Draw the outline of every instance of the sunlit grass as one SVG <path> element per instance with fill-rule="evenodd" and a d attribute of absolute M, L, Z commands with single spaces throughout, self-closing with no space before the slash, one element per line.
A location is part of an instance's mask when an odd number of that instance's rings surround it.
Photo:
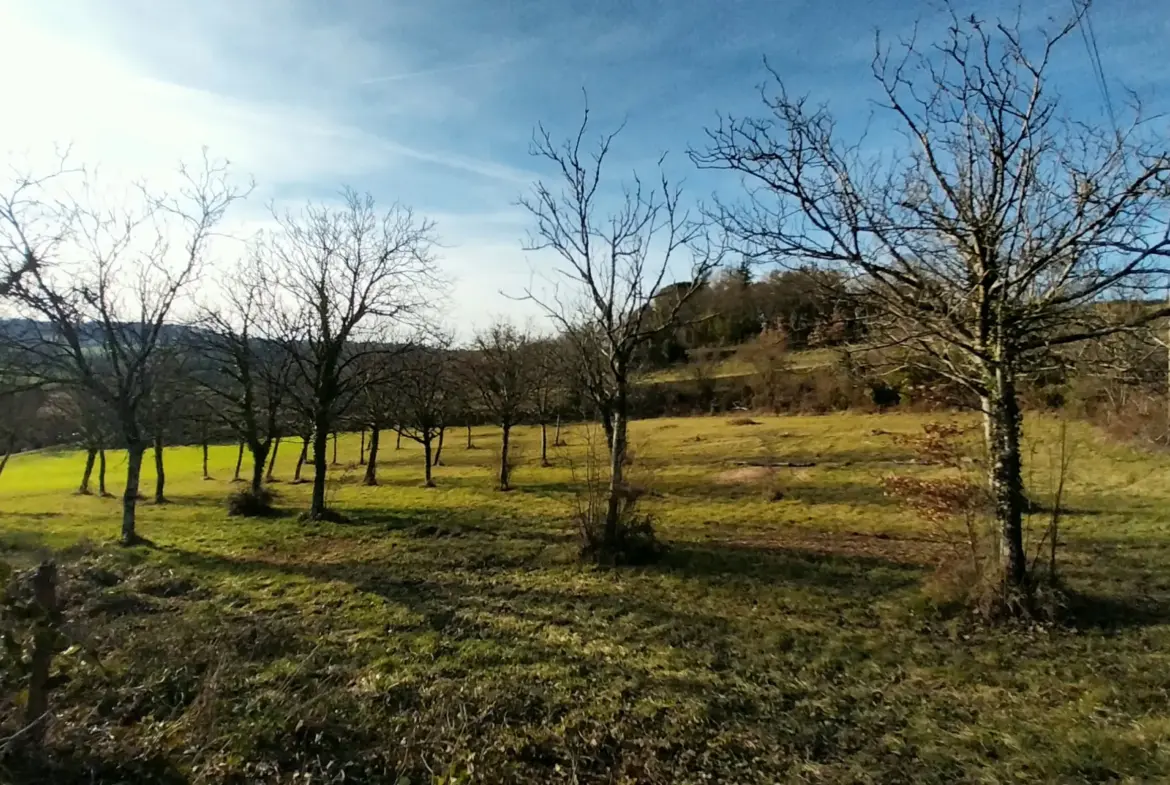
<path fill-rule="evenodd" d="M 287 517 L 250 522 L 225 516 L 236 447 L 213 447 L 210 481 L 201 480 L 197 448 L 167 450 L 169 505 L 142 504 L 139 531 L 154 547 L 116 548 L 119 500 L 76 496 L 84 456 L 73 451 L 14 457 L 0 480 L 0 541 L 14 561 L 90 539 L 100 547 L 89 555 L 121 578 L 111 588 L 84 583 L 85 629 L 111 675 L 79 674 L 57 695 L 67 729 L 57 731 L 55 752 L 81 782 L 94 766 L 215 782 L 231 774 L 262 781 L 263 765 L 312 771 L 315 759 L 349 761 L 352 782 L 410 773 L 416 782 L 453 766 L 484 782 L 1000 782 L 1162 781 L 1170 778 L 1170 481 L 1170 460 L 1106 442 L 1084 425 L 1070 429 L 1074 458 L 1062 565 L 1071 588 L 1117 607 L 1112 626 L 989 629 L 925 612 L 920 588 L 946 544 L 880 490 L 883 475 L 928 470 L 889 435 L 920 430 L 924 416 L 843 414 L 824 417 L 754 417 L 757 424 L 733 425 L 724 417 L 635 422 L 633 476 L 671 549 L 662 565 L 605 572 L 580 565 L 569 515 L 593 430 L 576 425 L 548 468 L 539 467 L 538 431 L 521 428 L 514 492 L 493 491 L 497 434 L 481 427 L 468 451 L 462 430 L 450 431 L 434 489 L 422 488 L 421 451 L 384 434 L 378 488 L 360 486 L 359 435 L 344 435 L 330 478 L 330 500 L 352 522 L 312 526 Z M 1034 498 L 1046 499 L 1057 422 L 1029 419 L 1029 484 Z M 278 505 L 293 514 L 307 506 L 309 486 L 289 484 L 299 445 L 284 443 L 277 464 Z M 125 460 L 111 452 L 110 490 L 119 494 Z M 125 613 L 86 605 L 111 598 L 137 603 Z M 154 480 L 149 459 L 142 479 L 147 496 Z M 758 463 L 798 464 L 761 472 Z"/>

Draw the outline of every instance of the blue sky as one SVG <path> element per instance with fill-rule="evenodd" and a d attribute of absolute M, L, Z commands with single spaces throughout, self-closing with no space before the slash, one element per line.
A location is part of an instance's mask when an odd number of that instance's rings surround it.
<path fill-rule="evenodd" d="M 0 89 L 6 119 L 0 125 L 0 152 L 25 152 L 56 142 L 73 144 L 76 157 L 119 172 L 159 176 L 206 145 L 258 180 L 257 196 L 236 217 L 242 231 L 263 223 L 266 204 L 330 198 L 344 184 L 371 191 L 382 201 L 400 200 L 435 218 L 445 246 L 440 254 L 454 286 L 449 317 L 463 330 L 506 312 L 521 317 L 534 312 L 498 293 L 517 294 L 550 260 L 520 250 L 528 223 L 514 200 L 543 169 L 526 154 L 532 127 L 542 121 L 559 137 L 576 128 L 585 87 L 600 130 L 628 123 L 613 154 L 613 170 L 649 169 L 663 152 L 697 198 L 733 184 L 691 170 L 684 153 L 721 112 L 755 112 L 764 56 L 799 90 L 829 102 L 848 127 L 870 114 L 868 69 L 875 28 L 902 35 L 918 20 L 928 34 L 942 23 L 937 3 L 890 0 L 674 0 L 112 0 L 0 0 L 0 66 L 7 77 Z M 1154 109 L 1170 109 L 1170 69 L 1165 65 L 1170 16 L 1165 0 L 1100 0 L 1092 13 L 1105 70 L 1119 102 L 1122 84 L 1136 89 Z M 1101 95 L 1093 88 L 1086 49 L 1078 35 L 1065 45 L 1060 58 L 1061 88 L 1077 111 L 1100 117 Z M 1025 0 L 1026 20 L 1068 15 L 1069 1 Z M 960 13 L 992 17 L 1015 4 L 955 1 Z"/>

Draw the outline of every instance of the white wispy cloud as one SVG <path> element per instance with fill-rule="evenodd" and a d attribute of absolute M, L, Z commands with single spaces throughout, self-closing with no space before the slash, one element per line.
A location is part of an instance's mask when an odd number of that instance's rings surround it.
<path fill-rule="evenodd" d="M 74 161 L 99 166 L 105 182 L 135 179 L 165 185 L 181 161 L 193 161 L 205 146 L 213 157 L 230 159 L 236 172 L 255 178 L 259 187 L 250 202 L 233 213 L 230 229 L 243 237 L 269 225 L 269 205 L 331 200 L 343 184 L 352 183 L 388 202 L 401 200 L 436 218 L 443 238 L 441 253 L 454 286 L 450 317 L 463 326 L 515 305 L 497 291 L 521 289 L 526 268 L 519 242 L 522 232 L 510 223 L 476 219 L 507 206 L 534 174 L 501 161 L 468 155 L 437 135 L 420 146 L 418 122 L 436 122 L 467 107 L 451 99 L 459 87 L 439 79 L 505 65 L 513 55 L 483 58 L 447 66 L 419 68 L 413 52 L 364 37 L 352 18 L 312 19 L 298 1 L 244 3 L 216 0 L 194 4 L 174 0 L 91 3 L 74 0 L 13 0 L 0 6 L 0 72 L 15 76 L 0 83 L 0 103 L 7 111 L 0 129 L 0 155 L 14 153 L 22 159 L 51 155 L 57 145 L 70 145 Z M 473 90 L 464 90 L 461 101 L 477 100 Z"/>

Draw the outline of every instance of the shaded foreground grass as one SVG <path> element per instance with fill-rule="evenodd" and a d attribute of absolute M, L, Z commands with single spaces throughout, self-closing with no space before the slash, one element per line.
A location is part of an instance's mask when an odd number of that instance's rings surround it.
<path fill-rule="evenodd" d="M 109 548 L 117 530 L 117 501 L 70 495 L 82 465 L 77 453 L 15 457 L 0 481 L 0 540 L 10 559 L 31 562 L 41 548 L 63 548 L 71 620 L 100 656 L 106 674 L 67 656 L 48 762 L 8 761 L 7 777 L 58 782 L 291 782 L 298 771 L 318 782 L 464 781 L 489 782 L 1001 782 L 1165 781 L 1170 778 L 1170 537 L 1166 459 L 1133 453 L 1078 429 L 1063 564 L 1070 586 L 1084 604 L 1081 627 L 986 629 L 924 610 L 921 586 L 950 547 L 880 493 L 880 478 L 891 471 L 928 471 L 881 432 L 916 430 L 923 421 L 909 415 L 758 418 L 759 425 L 732 426 L 723 418 L 645 421 L 634 427 L 635 471 L 672 550 L 653 567 L 598 572 L 578 564 L 567 514 L 587 433 L 574 428 L 551 469 L 539 468 L 534 432 L 520 433 L 521 464 L 511 494 L 492 491 L 493 434 L 479 430 L 474 451 L 451 439 L 434 489 L 422 489 L 418 450 L 384 448 L 380 488 L 364 488 L 352 466 L 334 468 L 331 494 L 353 523 L 306 525 L 291 517 L 242 522 L 224 515 L 234 448 L 214 449 L 211 481 L 199 480 L 196 450 L 170 451 L 171 505 L 143 505 L 140 529 L 154 547 Z M 1033 492 L 1044 496 L 1048 422 L 1033 423 Z M 292 511 L 305 507 L 309 487 L 280 483 L 278 504 Z M 775 461 L 817 465 L 747 472 L 741 464 Z M 290 478 L 296 451 L 285 446 L 276 475 Z M 343 438 L 342 460 L 356 459 L 358 436 Z"/>

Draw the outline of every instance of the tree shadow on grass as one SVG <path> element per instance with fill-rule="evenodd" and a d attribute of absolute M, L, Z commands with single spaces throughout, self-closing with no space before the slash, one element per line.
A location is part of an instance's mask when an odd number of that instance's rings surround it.
<path fill-rule="evenodd" d="M 922 567 L 879 558 L 838 555 L 797 548 L 778 548 L 726 543 L 670 545 L 661 561 L 649 568 L 713 582 L 746 582 L 799 586 L 855 598 L 871 598 L 910 587 L 919 583 L 923 575 Z"/>
<path fill-rule="evenodd" d="M 887 496 L 881 487 L 875 484 L 858 483 L 825 485 L 821 483 L 800 480 L 778 473 L 774 479 L 739 483 L 719 483 L 715 479 L 701 480 L 686 478 L 677 480 L 650 478 L 646 484 L 647 495 L 653 498 L 671 498 L 713 504 L 763 499 L 774 491 L 779 491 L 779 496 L 772 501 L 796 501 L 812 505 L 825 504 L 859 506 L 898 506 L 900 502 Z M 525 494 L 560 500 L 574 497 L 583 491 L 582 484 L 560 481 L 521 486 L 515 489 Z"/>
<path fill-rule="evenodd" d="M 1129 597 L 1123 598 L 1098 595 L 1084 592 L 1072 591 L 1065 596 L 1066 603 L 1062 614 L 1066 622 L 1079 629 L 1101 629 L 1106 630 L 1170 625 L 1170 602 L 1163 598 L 1145 597 Z"/>
<path fill-rule="evenodd" d="M 604 651 L 590 653 L 554 643 L 542 636 L 549 627 L 573 628 L 587 643 L 590 638 L 607 638 L 623 644 L 682 646 L 697 654 L 709 647 L 728 646 L 718 640 L 730 633 L 728 618 L 687 608 L 676 608 L 650 597 L 588 589 L 522 585 L 507 579 L 507 572 L 488 581 L 455 571 L 439 574 L 432 570 L 397 575 L 393 565 L 377 562 L 287 563 L 273 564 L 260 560 L 176 551 L 180 564 L 212 573 L 221 570 L 233 575 L 293 575 L 325 584 L 340 583 L 408 609 L 418 620 L 394 625 L 395 633 L 441 632 L 448 640 L 493 641 L 504 651 L 522 650 L 525 658 L 562 663 L 592 662 L 594 666 L 620 670 L 628 666 L 614 660 Z"/>
<path fill-rule="evenodd" d="M 8 760 L 0 761 L 0 781 L 35 783 L 52 783 L 56 785 L 88 785 L 92 783 L 156 783 L 160 785 L 186 785 L 190 780 L 171 762 L 161 757 L 140 757 L 134 760 L 109 760 L 87 753 L 81 754 L 71 749 L 60 749 L 50 746 L 39 753 L 21 752 Z"/>
<path fill-rule="evenodd" d="M 525 569 L 535 552 L 525 547 L 531 540 L 545 545 L 563 545 L 572 542 L 572 535 L 559 536 L 546 532 L 498 532 L 455 521 L 444 524 L 403 522 L 391 523 L 395 531 L 411 538 L 412 546 L 431 556 L 421 565 L 387 559 L 319 561 L 288 558 L 270 561 L 260 557 L 232 557 L 195 553 L 175 548 L 167 549 L 183 563 L 213 570 L 283 572 L 318 580 L 348 582 L 360 590 L 381 593 L 384 586 L 397 586 L 405 579 L 423 579 L 434 587 L 438 580 L 431 575 L 436 568 L 476 572 L 506 579 L 509 571 Z M 810 550 L 756 547 L 748 545 L 715 543 L 670 545 L 659 563 L 627 570 L 631 575 L 665 573 L 714 584 L 750 582 L 757 585 L 809 588 L 848 600 L 869 599 L 912 586 L 922 578 L 922 567 L 883 559 L 829 554 Z M 421 569 L 431 571 L 413 576 L 409 572 Z"/>

